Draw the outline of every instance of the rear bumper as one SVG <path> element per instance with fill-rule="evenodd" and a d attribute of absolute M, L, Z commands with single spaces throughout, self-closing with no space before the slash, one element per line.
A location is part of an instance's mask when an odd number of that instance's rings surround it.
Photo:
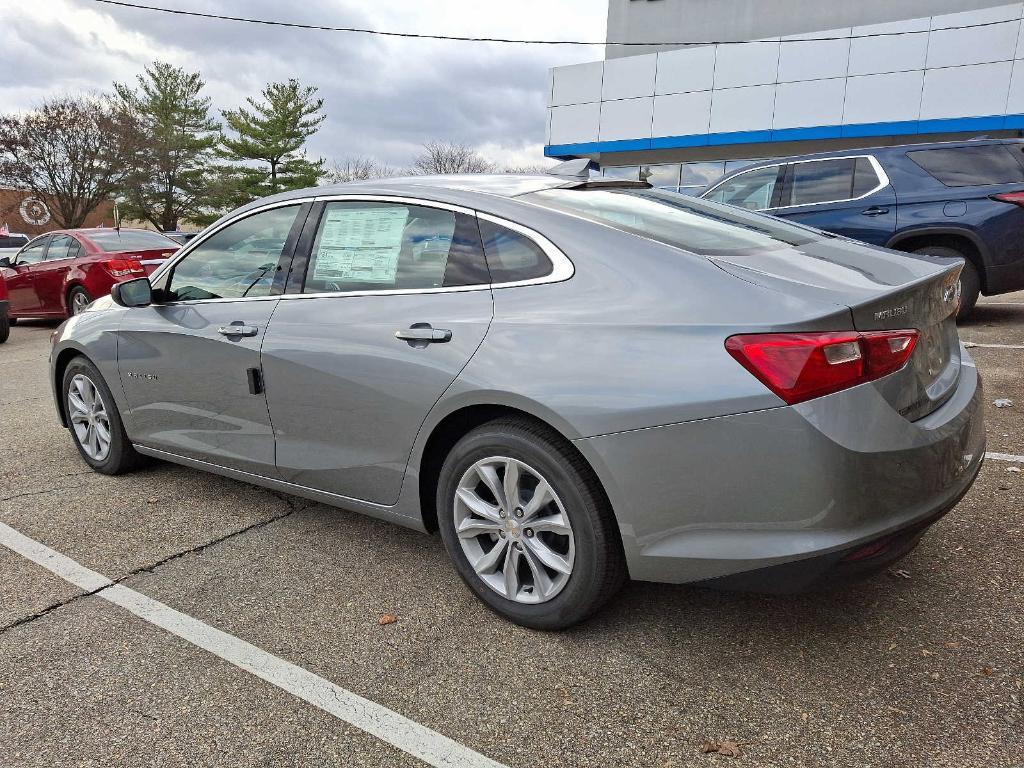
<path fill-rule="evenodd" d="M 857 547 L 923 523 L 925 527 L 955 505 L 974 481 L 984 456 L 983 394 L 976 368 L 964 349 L 958 388 L 942 408 L 913 423 L 896 413 L 870 384 L 795 406 L 578 440 L 576 444 L 596 468 L 615 510 L 632 579 L 677 583 L 704 581 L 760 571 L 802 561 L 807 573 L 772 571 L 796 588 L 806 586 Z M 785 583 L 772 586 L 775 591 L 789 589 Z"/>
<path fill-rule="evenodd" d="M 1022 260 L 999 266 L 991 265 L 986 268 L 985 279 L 985 295 L 995 295 L 1024 289 L 1024 258 Z"/>

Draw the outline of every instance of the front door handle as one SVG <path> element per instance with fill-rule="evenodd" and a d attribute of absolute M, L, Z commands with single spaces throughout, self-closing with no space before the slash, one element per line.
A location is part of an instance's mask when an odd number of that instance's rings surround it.
<path fill-rule="evenodd" d="M 257 335 L 258 331 L 258 327 L 244 324 L 237 322 L 219 328 L 218 333 L 225 336 L 246 337 L 251 337 Z"/>
<path fill-rule="evenodd" d="M 418 342 L 423 343 L 446 343 L 450 341 L 452 337 L 452 331 L 445 329 L 435 329 L 425 324 L 411 327 L 408 329 L 399 330 L 395 332 L 395 338 L 412 343 Z"/>
<path fill-rule="evenodd" d="M 887 214 L 889 211 L 889 207 L 877 206 L 872 206 L 862 211 L 862 215 L 869 216 L 874 216 Z"/>

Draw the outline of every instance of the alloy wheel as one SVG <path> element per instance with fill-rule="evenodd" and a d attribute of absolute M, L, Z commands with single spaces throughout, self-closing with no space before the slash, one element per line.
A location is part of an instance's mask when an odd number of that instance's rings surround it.
<path fill-rule="evenodd" d="M 77 291 L 72 295 L 71 304 L 72 315 L 78 315 L 91 303 L 88 295 L 81 291 Z"/>
<path fill-rule="evenodd" d="M 575 555 L 575 541 L 569 517 L 552 487 L 539 471 L 524 462 L 509 457 L 495 456 L 476 461 L 463 475 L 456 490 L 453 510 L 456 534 L 465 556 L 476 573 L 487 586 L 507 599 L 520 603 L 533 604 L 547 602 L 561 592 L 572 574 Z"/>
<path fill-rule="evenodd" d="M 95 383 L 84 374 L 76 374 L 71 380 L 67 394 L 67 399 L 69 418 L 78 442 L 89 458 L 99 462 L 104 461 L 109 454 L 111 445 L 111 427 L 109 417 L 101 395 Z"/>

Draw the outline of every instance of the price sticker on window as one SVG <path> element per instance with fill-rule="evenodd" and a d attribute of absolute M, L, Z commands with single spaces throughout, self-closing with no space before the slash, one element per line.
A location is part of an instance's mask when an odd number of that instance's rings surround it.
<path fill-rule="evenodd" d="M 407 207 L 390 205 L 378 208 L 327 208 L 317 249 L 313 276 L 315 280 L 368 283 L 394 283 L 402 244 L 403 233 L 409 219 L 409 211 Z"/>

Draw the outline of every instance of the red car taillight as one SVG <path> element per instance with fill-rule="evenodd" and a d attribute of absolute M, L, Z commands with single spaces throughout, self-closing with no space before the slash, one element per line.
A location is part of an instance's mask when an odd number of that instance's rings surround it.
<path fill-rule="evenodd" d="M 145 271 L 140 262 L 135 259 L 114 259 L 103 262 L 104 267 L 112 276 L 119 277 L 129 276 L 135 274 L 140 275 L 144 275 Z"/>
<path fill-rule="evenodd" d="M 918 339 L 918 331 L 910 330 L 870 332 L 778 333 L 739 335 L 728 338 L 724 346 L 734 358 L 785 402 L 791 405 L 877 379 L 900 369 L 910 357 Z"/>
<path fill-rule="evenodd" d="M 1024 190 L 1020 191 L 994 194 L 990 195 L 990 199 L 1009 203 L 1024 207 Z"/>

